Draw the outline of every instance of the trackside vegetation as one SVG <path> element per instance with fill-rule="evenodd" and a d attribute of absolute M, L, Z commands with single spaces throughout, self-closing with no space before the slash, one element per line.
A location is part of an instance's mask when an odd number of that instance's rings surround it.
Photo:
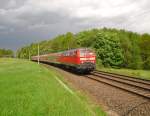
<path fill-rule="evenodd" d="M 44 54 L 53 52 L 57 52 L 74 48 L 85 47 L 89 47 L 95 50 L 97 55 L 97 63 L 99 67 L 114 68 L 138 69 L 150 70 L 150 35 L 148 34 L 140 34 L 133 32 L 122 30 L 103 28 L 101 29 L 93 29 L 79 32 L 75 34 L 74 34 L 70 32 L 67 33 L 62 35 L 58 35 L 58 36 L 52 39 L 43 41 L 39 43 L 40 46 L 40 54 Z M 38 43 L 31 43 L 33 44 L 20 48 L 17 52 L 17 56 L 20 58 L 29 58 L 29 55 L 33 56 L 38 54 L 37 53 L 37 45 Z"/>
<path fill-rule="evenodd" d="M 0 49 L 0 57 L 14 57 L 14 52 L 12 50 L 8 49 Z"/>
<path fill-rule="evenodd" d="M 0 116 L 104 116 L 106 115 L 99 107 L 90 105 L 85 99 L 78 97 L 78 92 L 76 95 L 76 91 L 73 95 L 65 89 L 55 78 L 57 76 L 53 71 L 35 63 L 29 61 L 16 59 L 0 59 Z M 58 77 L 56 78 L 60 78 L 62 77 Z"/>
<path fill-rule="evenodd" d="M 100 68 L 102 67 L 98 68 L 97 69 L 102 71 L 114 73 L 119 74 L 130 76 L 137 78 L 145 79 L 146 80 L 150 80 L 150 71 L 148 70 L 137 70 L 129 69 L 125 69 L 121 68 L 123 69 L 108 68 Z"/>

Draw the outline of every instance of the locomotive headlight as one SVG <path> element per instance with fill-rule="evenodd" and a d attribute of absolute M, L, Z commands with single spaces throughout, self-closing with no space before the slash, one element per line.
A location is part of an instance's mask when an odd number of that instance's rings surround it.
<path fill-rule="evenodd" d="M 80 58 L 80 60 L 87 60 L 87 58 Z"/>
<path fill-rule="evenodd" d="M 89 59 L 91 60 L 95 60 L 95 58 L 93 57 L 91 58 Z"/>
<path fill-rule="evenodd" d="M 80 60 L 95 60 L 95 58 L 93 57 L 89 58 L 80 58 Z"/>

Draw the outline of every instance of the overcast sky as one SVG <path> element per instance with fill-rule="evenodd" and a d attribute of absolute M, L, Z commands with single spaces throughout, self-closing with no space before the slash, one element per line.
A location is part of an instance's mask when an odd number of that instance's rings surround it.
<path fill-rule="evenodd" d="M 85 29 L 95 28 L 96 27 L 100 28 L 104 27 L 119 28 L 129 30 L 136 32 L 145 33 L 145 32 L 150 33 L 150 0 L 0 0 L 0 48 L 9 48 L 15 50 L 20 47 L 30 43 L 39 41 L 47 39 L 54 37 L 58 34 L 62 34 L 69 31 L 75 33 Z"/>

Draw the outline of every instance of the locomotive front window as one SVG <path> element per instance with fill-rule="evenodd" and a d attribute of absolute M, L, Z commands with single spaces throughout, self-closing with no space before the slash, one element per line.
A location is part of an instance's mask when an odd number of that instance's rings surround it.
<path fill-rule="evenodd" d="M 88 49 L 81 49 L 80 52 L 80 57 L 84 57 L 90 55 L 94 55 L 94 52 L 92 50 Z"/>
<path fill-rule="evenodd" d="M 86 51 L 82 50 L 80 52 L 80 57 L 84 57 L 85 56 L 85 52 Z"/>

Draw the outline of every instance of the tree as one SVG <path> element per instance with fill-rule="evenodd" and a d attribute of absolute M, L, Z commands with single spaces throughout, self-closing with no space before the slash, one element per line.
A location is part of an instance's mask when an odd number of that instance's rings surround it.
<path fill-rule="evenodd" d="M 124 30 L 120 30 L 122 31 L 119 33 L 120 43 L 121 41 L 121 47 L 123 51 L 124 61 L 123 65 L 122 66 L 126 68 L 130 68 L 130 66 L 132 62 L 132 44 L 129 37 L 128 36 Z"/>
<path fill-rule="evenodd" d="M 143 61 L 143 65 L 144 69 L 150 69 L 150 35 L 146 34 L 142 34 L 144 35 L 141 35 L 140 46 L 141 52 L 141 56 Z"/>
<path fill-rule="evenodd" d="M 133 33 L 130 33 L 130 39 L 132 47 L 131 51 L 132 55 L 131 64 L 129 66 L 130 68 L 135 69 L 142 69 L 142 59 L 140 53 L 141 55 L 141 49 L 140 51 L 139 43 L 140 39 L 138 35 Z"/>
<path fill-rule="evenodd" d="M 14 57 L 14 54 L 12 50 L 8 49 L 0 49 L 0 57 Z"/>
<path fill-rule="evenodd" d="M 93 47 L 95 48 L 97 55 L 98 58 L 102 60 L 103 65 L 107 67 L 109 66 L 116 67 L 120 67 L 122 64 L 124 60 L 121 47 L 120 46 L 120 42 L 116 35 L 114 34 L 106 33 L 108 34 L 104 33 L 98 33 L 95 38 L 95 43 L 94 41 Z"/>

